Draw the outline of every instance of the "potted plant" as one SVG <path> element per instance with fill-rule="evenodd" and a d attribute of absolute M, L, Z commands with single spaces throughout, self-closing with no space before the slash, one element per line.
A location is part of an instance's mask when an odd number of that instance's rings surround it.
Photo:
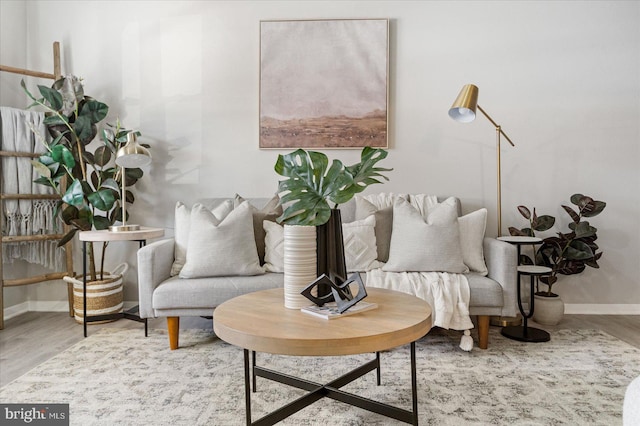
<path fill-rule="evenodd" d="M 388 155 L 386 150 L 366 147 L 362 150 L 360 162 L 347 167 L 340 161 L 334 159 L 330 166 L 327 156 L 320 152 L 299 149 L 289 154 L 279 155 L 274 168 L 277 173 L 287 179 L 279 181 L 278 191 L 281 195 L 280 203 L 285 207 L 283 213 L 276 221 L 285 225 L 285 306 L 295 308 L 308 303 L 304 297 L 298 298 L 299 290 L 324 273 L 333 281 L 340 285 L 346 278 L 346 271 L 340 212 L 336 207 L 348 201 L 371 184 L 382 183 L 380 179 L 389 180 L 381 173 L 393 170 L 375 166 Z M 315 237 L 316 243 L 311 249 L 316 251 L 316 261 L 302 271 L 297 267 L 310 255 L 303 253 L 303 248 L 312 246 L 304 241 Z M 318 296 L 322 296 L 330 291 L 326 288 L 318 288 Z M 293 278 L 290 271 L 294 269 L 299 270 L 300 274 Z M 287 284 L 291 285 L 292 290 L 287 291 Z M 317 228 L 313 230 L 307 229 L 310 225 Z M 291 302 L 286 302 L 289 293 Z"/>
<path fill-rule="evenodd" d="M 571 220 L 568 232 L 559 232 L 554 236 L 544 238 L 541 245 L 534 253 L 534 260 L 524 254 L 519 261 L 524 264 L 536 264 L 551 267 L 551 273 L 547 276 L 541 277 L 539 281 L 546 285 L 546 291 L 537 290 L 534 314 L 534 320 L 540 323 L 554 325 L 560 321 L 564 312 L 564 304 L 558 295 L 552 292 L 552 287 L 558 280 L 558 275 L 570 275 L 582 273 L 587 267 L 600 268 L 597 262 L 603 254 L 596 243 L 597 237 L 597 229 L 584 219 L 599 215 L 606 208 L 606 203 L 581 194 L 573 194 L 570 199 L 575 208 L 570 206 L 562 205 L 563 210 L 567 213 Z M 530 227 L 520 229 L 509 227 L 510 234 L 518 236 L 536 236 L 535 231 L 545 231 L 551 228 L 555 223 L 555 218 L 548 215 L 538 216 L 534 208 L 532 213 L 526 206 L 518 206 L 518 210 L 523 217 L 529 221 Z M 544 302 L 555 304 L 556 308 L 548 308 Z M 553 317 L 547 318 L 544 313 L 549 313 Z"/>
<path fill-rule="evenodd" d="M 134 185 L 144 172 L 136 168 L 126 169 L 126 177 L 111 161 L 118 149 L 126 143 L 128 133 L 133 132 L 122 127 L 119 120 L 101 131 L 101 142 L 92 152 L 88 147 L 98 134 L 98 124 L 106 118 L 109 109 L 107 105 L 86 95 L 81 81 L 76 76 L 67 76 L 56 81 L 51 88 L 39 85 L 38 89 L 41 97 L 35 97 L 27 88 L 23 80 L 21 84 L 28 97 L 33 100 L 32 106 L 41 106 L 45 111 L 45 122 L 52 139 L 49 143 L 45 138 L 41 138 L 47 151 L 31 163 L 40 175 L 35 182 L 51 187 L 62 197 L 56 208 L 56 215 L 71 228 L 59 242 L 57 246 L 62 246 L 72 239 L 77 231 L 106 229 L 122 218 L 120 203 L 125 202 L 134 203 L 134 197 L 130 191 L 126 191 L 126 200 L 121 200 L 121 184 L 123 177 L 127 186 Z M 88 249 L 90 280 L 94 281 L 98 278 L 97 273 L 93 245 L 89 242 Z M 100 280 L 103 274 L 106 246 L 104 242 L 100 264 Z"/>

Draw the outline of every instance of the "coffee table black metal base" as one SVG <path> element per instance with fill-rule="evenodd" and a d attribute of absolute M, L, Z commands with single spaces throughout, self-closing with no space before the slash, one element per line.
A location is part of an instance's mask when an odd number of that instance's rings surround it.
<path fill-rule="evenodd" d="M 412 395 L 412 411 L 406 410 L 369 399 L 340 390 L 340 388 L 352 382 L 373 370 L 377 370 L 377 385 L 381 384 L 380 367 L 380 353 L 376 352 L 376 358 L 326 384 L 321 384 L 288 375 L 261 367 L 256 365 L 256 353 L 252 350 L 253 369 L 250 373 L 249 356 L 249 350 L 244 349 L 245 391 L 246 399 L 246 425 L 272 425 L 286 418 L 319 400 L 325 397 L 346 403 L 391 418 L 414 425 L 418 425 L 417 404 L 417 390 L 415 342 L 410 343 Z M 262 377 L 297 388 L 309 391 L 305 395 L 253 422 L 251 420 L 251 391 L 250 379 L 253 378 L 253 392 L 256 392 L 256 377 Z"/>
<path fill-rule="evenodd" d="M 526 328 L 522 326 L 509 326 L 507 327 L 503 327 L 501 333 L 504 336 L 518 341 L 527 342 L 545 342 L 550 341 L 550 334 L 543 330 L 531 327 Z"/>

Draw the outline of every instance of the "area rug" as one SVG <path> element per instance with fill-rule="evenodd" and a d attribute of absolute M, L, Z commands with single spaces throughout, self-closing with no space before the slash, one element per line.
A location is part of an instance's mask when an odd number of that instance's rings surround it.
<path fill-rule="evenodd" d="M 528 344 L 502 338 L 497 329 L 491 328 L 489 349 L 464 352 L 458 348 L 460 334 L 436 330 L 417 342 L 419 424 L 427 425 L 617 425 L 622 423 L 622 406 L 626 387 L 640 372 L 640 350 L 602 332 L 593 330 L 565 330 L 553 332 L 551 342 Z M 182 330 L 180 350 L 169 351 L 166 333 L 155 330 L 145 339 L 138 330 L 103 329 L 0 389 L 0 403 L 69 403 L 71 425 L 240 425 L 245 423 L 243 362 L 243 351 L 218 339 L 211 331 Z M 381 353 L 382 385 L 376 387 L 374 371 L 348 385 L 345 390 L 407 409 L 411 409 L 409 346 Z M 319 382 L 325 382 L 372 358 L 372 354 L 344 357 L 292 357 L 257 354 L 260 365 Z M 398 425 L 394 420 L 334 401 L 322 399 L 282 422 L 283 425 Z M 301 391 L 258 377 L 258 392 L 252 395 L 254 420 L 301 395 Z"/>

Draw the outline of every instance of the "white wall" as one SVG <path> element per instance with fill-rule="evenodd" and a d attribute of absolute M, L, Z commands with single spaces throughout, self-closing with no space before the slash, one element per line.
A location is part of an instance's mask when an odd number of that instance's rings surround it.
<path fill-rule="evenodd" d="M 487 234 L 496 235 L 495 130 L 484 117 L 464 126 L 449 119 L 446 112 L 463 84 L 472 82 L 480 86 L 480 103 L 516 144 L 516 148 L 503 144 L 503 226 L 525 226 L 515 209 L 518 204 L 536 207 L 538 212 L 556 215 L 563 231 L 568 223 L 559 204 L 567 204 L 572 193 L 580 192 L 609 203 L 604 213 L 591 221 L 599 230 L 599 243 L 604 253 L 600 269 L 561 279 L 556 289 L 568 304 L 627 305 L 615 308 L 640 311 L 640 152 L 640 3 L 608 1 L 504 2 L 334 1 L 315 2 L 263 1 L 236 2 L 174 1 L 85 2 L 33 1 L 26 4 L 27 35 L 5 26 L 3 9 L 2 40 L 9 35 L 19 40 L 15 46 L 2 43 L 2 62 L 21 59 L 18 51 L 26 42 L 28 66 L 38 69 L 50 68 L 50 45 L 55 39 L 62 43 L 64 71 L 84 77 L 86 92 L 110 105 L 110 122 L 119 116 L 126 126 L 141 130 L 155 157 L 149 172 L 138 186 L 132 213 L 135 221 L 172 231 L 174 203 L 179 200 L 189 203 L 202 196 L 267 196 L 276 190 L 278 177 L 272 169 L 279 151 L 258 150 L 258 113 L 259 21 L 265 19 L 338 18 L 387 18 L 391 19 L 390 152 L 386 166 L 394 167 L 390 182 L 371 191 L 418 192 L 460 196 L 466 212 L 486 205 L 490 214 Z M 328 151 L 348 163 L 357 160 L 358 150 Z M 135 277 L 130 273 L 126 299 L 136 299 Z M 108 260 L 114 265 L 126 257 L 112 248 Z M 62 292 L 36 297 L 67 297 Z M 23 20 L 20 9 L 7 9 Z M 1 91 L 12 90 L 3 78 Z"/>

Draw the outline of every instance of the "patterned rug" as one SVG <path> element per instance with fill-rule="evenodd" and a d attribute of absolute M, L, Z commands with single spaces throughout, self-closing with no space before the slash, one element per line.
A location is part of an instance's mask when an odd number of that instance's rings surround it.
<path fill-rule="evenodd" d="M 640 372 L 640 350 L 600 331 L 588 330 L 561 330 L 553 333 L 551 343 L 527 344 L 505 339 L 492 326 L 489 349 L 464 352 L 458 348 L 460 333 L 450 333 L 437 329 L 417 343 L 419 422 L 424 425 L 620 425 L 625 388 Z M 219 340 L 209 331 L 181 330 L 181 349 L 169 351 L 166 333 L 156 330 L 145 339 L 139 330 L 103 329 L 0 389 L 0 403 L 69 403 L 71 425 L 240 425 L 245 423 L 243 364 L 243 351 Z M 348 385 L 345 390 L 407 409 L 411 409 L 409 346 L 382 353 L 382 386 L 376 386 L 374 371 Z M 325 382 L 370 359 L 373 355 L 316 358 L 258 355 L 258 364 L 311 380 Z M 393 420 L 324 398 L 284 421 L 283 425 L 382 425 L 399 424 Z M 258 392 L 252 395 L 253 420 L 301 395 L 303 392 L 258 377 Z"/>

